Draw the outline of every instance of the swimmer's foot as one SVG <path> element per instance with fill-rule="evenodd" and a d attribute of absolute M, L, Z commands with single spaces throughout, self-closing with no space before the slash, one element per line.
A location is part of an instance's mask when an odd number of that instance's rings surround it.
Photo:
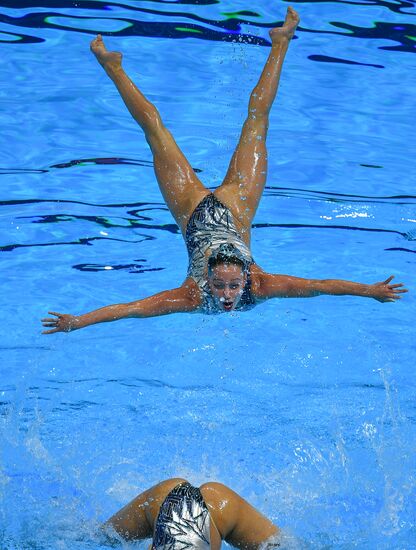
<path fill-rule="evenodd" d="M 113 73 L 121 69 L 121 65 L 122 55 L 120 52 L 108 51 L 105 46 L 101 35 L 100 34 L 91 42 L 90 47 L 91 51 L 93 52 L 99 62 L 103 67 L 109 74 Z"/>
<path fill-rule="evenodd" d="M 282 27 L 277 27 L 270 30 L 269 34 L 272 40 L 272 43 L 278 43 L 282 41 L 282 40 L 289 41 L 293 36 L 300 19 L 297 13 L 292 7 L 288 7 L 286 17 L 284 23 Z"/>

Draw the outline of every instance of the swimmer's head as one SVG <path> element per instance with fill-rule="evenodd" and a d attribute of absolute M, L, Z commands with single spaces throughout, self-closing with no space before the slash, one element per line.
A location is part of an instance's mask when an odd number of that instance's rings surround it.
<path fill-rule="evenodd" d="M 236 248 L 232 245 L 225 244 L 215 251 L 208 260 L 208 284 L 212 295 L 219 309 L 225 311 L 232 311 L 239 303 L 247 281 L 247 265 Z"/>

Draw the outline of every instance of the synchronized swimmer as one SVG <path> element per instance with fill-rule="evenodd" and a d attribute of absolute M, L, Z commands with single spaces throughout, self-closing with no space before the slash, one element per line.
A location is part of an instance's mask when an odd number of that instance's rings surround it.
<path fill-rule="evenodd" d="M 164 481 L 140 494 L 103 524 L 103 530 L 107 537 L 108 542 L 116 541 L 119 537 L 128 541 L 152 538 L 151 550 L 220 550 L 222 540 L 237 548 L 266 550 L 280 546 L 282 535 L 281 530 L 239 495 L 225 485 L 215 482 L 208 482 L 198 488 L 191 485 L 187 480 L 180 478 L 172 478 Z"/>
<path fill-rule="evenodd" d="M 123 70 L 120 53 L 107 50 L 100 34 L 91 42 L 91 50 L 117 88 L 130 113 L 142 129 L 152 152 L 156 177 L 165 202 L 181 230 L 188 250 L 189 262 L 187 277 L 181 286 L 133 302 L 110 305 L 79 316 L 49 311 L 54 317 L 43 318 L 44 334 L 73 331 L 93 324 L 134 317 L 141 318 L 184 312 L 218 313 L 249 309 L 267 299 L 287 297 L 311 297 L 321 295 L 351 295 L 373 298 L 381 302 L 395 302 L 406 291 L 402 283 L 392 284 L 393 275 L 381 282 L 366 284 L 343 280 L 328 279 L 324 280 L 300 278 L 286 275 L 266 273 L 254 261 L 250 249 L 251 225 L 265 185 L 267 168 L 266 140 L 270 110 L 276 95 L 285 56 L 299 21 L 297 12 L 289 7 L 283 26 L 270 30 L 272 46 L 259 80 L 250 96 L 248 114 L 243 126 L 239 141 L 222 184 L 212 193 L 200 181 L 163 122 L 155 106 L 148 101 Z"/>

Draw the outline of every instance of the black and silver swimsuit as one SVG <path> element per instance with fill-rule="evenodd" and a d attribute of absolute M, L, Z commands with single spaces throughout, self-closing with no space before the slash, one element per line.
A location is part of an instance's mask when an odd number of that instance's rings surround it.
<path fill-rule="evenodd" d="M 189 259 L 188 276 L 194 279 L 201 291 L 202 299 L 201 310 L 209 314 L 222 312 L 217 306 L 209 289 L 207 278 L 207 264 L 209 257 L 208 250 L 213 253 L 223 245 L 230 244 L 238 250 L 239 255 L 247 267 L 247 282 L 236 310 L 248 310 L 256 304 L 251 292 L 250 265 L 254 263 L 250 250 L 237 230 L 230 210 L 218 200 L 216 196 L 211 193 L 203 198 L 192 214 L 188 222 L 185 236 Z"/>
<path fill-rule="evenodd" d="M 154 530 L 152 550 L 210 550 L 210 517 L 208 509 L 199 489 L 186 482 L 175 487 L 166 497 L 160 508 Z"/>

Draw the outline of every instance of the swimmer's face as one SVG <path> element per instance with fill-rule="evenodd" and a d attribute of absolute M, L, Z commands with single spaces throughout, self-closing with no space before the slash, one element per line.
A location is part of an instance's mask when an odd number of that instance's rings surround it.
<path fill-rule="evenodd" d="M 212 295 L 219 309 L 225 311 L 232 311 L 238 305 L 246 283 L 247 276 L 240 266 L 232 264 L 223 264 L 215 265 L 208 277 L 208 284 Z"/>

